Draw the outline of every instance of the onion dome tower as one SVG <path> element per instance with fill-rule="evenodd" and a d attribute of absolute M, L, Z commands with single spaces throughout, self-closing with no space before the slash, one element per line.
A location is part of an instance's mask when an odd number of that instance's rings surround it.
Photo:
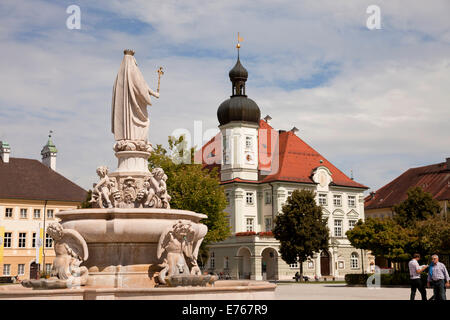
<path fill-rule="evenodd" d="M 236 47 L 238 52 L 237 61 L 233 68 L 229 72 L 229 77 L 232 84 L 232 94 L 230 98 L 221 103 L 217 111 L 217 115 L 222 136 L 222 157 L 221 180 L 224 181 L 238 178 L 246 180 L 257 180 L 258 176 L 258 157 L 257 150 L 259 122 L 261 113 L 257 104 L 251 99 L 247 97 L 245 84 L 248 78 L 248 72 L 241 63 L 239 55 L 240 43 L 243 39 L 238 35 L 238 43 Z"/>

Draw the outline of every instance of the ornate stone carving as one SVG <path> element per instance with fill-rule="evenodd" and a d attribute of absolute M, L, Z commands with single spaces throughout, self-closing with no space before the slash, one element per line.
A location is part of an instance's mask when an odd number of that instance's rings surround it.
<path fill-rule="evenodd" d="M 116 142 L 113 148 L 115 152 L 128 151 L 140 151 L 147 152 L 149 153 L 153 151 L 153 148 L 151 144 L 146 141 L 140 141 L 142 140 L 137 141 L 131 140 L 121 140 L 117 142 Z"/>
<path fill-rule="evenodd" d="M 108 208 L 112 208 L 113 206 L 111 199 L 112 190 L 116 190 L 116 182 L 108 177 L 108 168 L 105 166 L 101 166 L 97 168 L 97 173 L 100 179 L 100 180 L 94 187 L 92 193 L 92 197 L 90 201 L 93 205 L 95 207 L 103 208 L 107 207 Z"/>
<path fill-rule="evenodd" d="M 23 286 L 28 287 L 46 289 L 65 288 L 77 286 L 82 286 L 86 285 L 88 276 L 88 271 L 86 267 L 79 265 L 84 261 L 88 259 L 88 250 L 87 243 L 77 231 L 72 229 L 65 229 L 58 223 L 52 223 L 47 229 L 47 233 L 52 237 L 54 244 L 55 257 L 50 275 L 50 279 L 30 280 L 26 280 L 22 282 Z"/>
<path fill-rule="evenodd" d="M 166 277 L 169 278 L 180 275 L 187 276 L 201 276 L 201 271 L 197 264 L 198 250 L 203 239 L 204 238 L 198 239 L 196 236 L 196 232 L 190 222 L 184 222 L 180 220 L 172 226 L 167 228 L 161 235 L 158 243 L 157 252 L 157 259 L 163 259 L 163 262 L 159 265 L 163 268 L 158 277 L 161 284 L 166 284 Z"/>
<path fill-rule="evenodd" d="M 152 172 L 136 176 L 120 176 L 108 177 L 108 168 L 101 166 L 96 170 L 101 180 L 93 187 L 92 197 L 90 201 L 94 207 L 101 208 L 159 208 L 170 209 L 170 202 L 171 198 L 167 191 L 167 176 L 161 168 L 154 168 Z"/>

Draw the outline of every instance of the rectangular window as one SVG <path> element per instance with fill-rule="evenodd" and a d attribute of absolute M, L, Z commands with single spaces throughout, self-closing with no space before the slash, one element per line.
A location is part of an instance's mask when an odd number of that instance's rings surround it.
<path fill-rule="evenodd" d="M 265 218 L 265 231 L 267 232 L 272 230 L 272 218 Z"/>
<path fill-rule="evenodd" d="M 215 268 L 215 253 L 213 252 L 211 252 L 210 257 L 210 261 L 209 259 L 210 264 L 210 268 L 213 269 Z"/>
<path fill-rule="evenodd" d="M 246 149 L 251 149 L 252 147 L 252 137 L 247 136 L 246 139 Z"/>
<path fill-rule="evenodd" d="M 309 260 L 308 263 L 308 269 L 314 269 L 314 262 L 311 260 Z"/>
<path fill-rule="evenodd" d="M 18 246 L 20 248 L 25 248 L 26 246 L 26 233 L 19 233 Z"/>
<path fill-rule="evenodd" d="M 45 265 L 45 272 L 46 274 L 50 274 L 52 269 L 52 264 L 48 263 L 46 264 Z"/>
<path fill-rule="evenodd" d="M 12 218 L 13 208 L 5 208 L 5 217 L 8 218 Z"/>
<path fill-rule="evenodd" d="M 349 220 L 349 230 L 352 230 L 356 224 L 358 222 L 355 220 Z"/>
<path fill-rule="evenodd" d="M 247 192 L 246 195 L 246 203 L 249 205 L 253 205 L 254 201 L 254 199 L 253 192 Z"/>
<path fill-rule="evenodd" d="M 340 220 L 336 219 L 335 221 L 334 219 L 334 236 L 337 237 L 342 237 L 342 220 Z"/>
<path fill-rule="evenodd" d="M 53 240 L 47 233 L 45 236 L 45 247 L 47 248 L 51 248 L 53 244 Z"/>
<path fill-rule="evenodd" d="M 348 206 L 351 207 L 356 207 L 356 197 L 354 196 L 348 196 Z"/>
<path fill-rule="evenodd" d="M 319 205 L 323 206 L 327 206 L 327 194 L 320 194 L 318 195 Z"/>
<path fill-rule="evenodd" d="M 25 264 L 18 264 L 18 275 L 20 276 L 25 274 Z"/>
<path fill-rule="evenodd" d="M 345 268 L 345 264 L 344 261 L 338 261 L 338 269 L 344 269 Z"/>
<path fill-rule="evenodd" d="M 246 230 L 247 232 L 251 232 L 254 231 L 254 219 L 252 218 L 246 218 Z"/>
<path fill-rule="evenodd" d="M 272 202 L 271 192 L 270 191 L 266 191 L 265 194 L 264 199 L 265 197 L 265 204 L 271 204 Z"/>
<path fill-rule="evenodd" d="M 333 202 L 334 206 L 336 206 L 340 207 L 342 204 L 342 196 L 340 195 L 334 195 L 333 198 Z"/>
<path fill-rule="evenodd" d="M 32 248 L 36 248 L 36 233 L 33 233 L 32 236 Z"/>
<path fill-rule="evenodd" d="M 40 214 L 41 210 L 39 209 L 34 209 L 34 213 L 33 215 L 34 219 L 40 219 Z"/>
<path fill-rule="evenodd" d="M 53 209 L 49 209 L 48 211 L 47 209 L 47 218 L 49 219 L 53 219 L 54 217 L 54 211 Z"/>
<path fill-rule="evenodd" d="M 10 232 L 5 232 L 4 234 L 4 238 L 3 240 L 4 244 L 4 248 L 11 248 L 12 238 L 12 233 Z"/>
<path fill-rule="evenodd" d="M 224 164 L 228 164 L 227 153 L 227 137 L 224 135 L 222 139 L 223 144 L 222 149 L 222 163 Z"/>
<path fill-rule="evenodd" d="M 27 209 L 25 208 L 21 208 L 20 211 L 20 218 L 25 219 L 27 218 Z"/>
<path fill-rule="evenodd" d="M 11 265 L 9 264 L 4 264 L 3 267 L 3 275 L 6 276 L 10 276 L 11 269 Z"/>

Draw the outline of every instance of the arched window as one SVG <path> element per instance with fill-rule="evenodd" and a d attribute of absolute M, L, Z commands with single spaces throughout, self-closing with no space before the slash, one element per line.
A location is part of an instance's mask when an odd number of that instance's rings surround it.
<path fill-rule="evenodd" d="M 358 269 L 359 267 L 359 258 L 357 253 L 355 252 L 354 251 L 351 255 L 350 260 L 350 265 L 352 269 Z"/>

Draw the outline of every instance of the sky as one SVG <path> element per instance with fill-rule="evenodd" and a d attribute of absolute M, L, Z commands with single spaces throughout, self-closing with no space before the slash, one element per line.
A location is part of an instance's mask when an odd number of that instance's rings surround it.
<path fill-rule="evenodd" d="M 296 134 L 349 176 L 352 170 L 355 180 L 375 190 L 389 182 L 409 168 L 446 161 L 450 151 L 450 1 L 392 0 L 387 1 L 343 0 L 303 1 L 265 0 L 257 1 L 211 0 L 189 1 L 172 0 L 156 1 L 133 0 L 83 1 L 1 0 L 0 5 L 0 140 L 6 140 L 11 146 L 11 157 L 40 159 L 40 151 L 46 142 L 49 129 L 54 131 L 52 139 L 58 150 L 57 171 L 87 190 L 97 180 L 95 168 L 105 164 L 113 171 L 118 165 L 112 149 L 114 141 L 111 131 L 111 101 L 113 84 L 126 48 L 134 49 L 139 68 L 152 89 L 156 89 L 158 67 L 163 65 L 165 72 L 161 80 L 161 96 L 149 106 L 150 120 L 149 138 L 152 144 L 165 144 L 176 129 L 185 128 L 194 135 L 194 121 L 201 121 L 205 142 L 217 128 L 217 107 L 232 94 L 228 73 L 235 63 L 237 31 L 244 38 L 240 53 L 241 61 L 249 73 L 246 94 L 260 106 L 262 116 L 271 115 L 273 128 L 288 130 L 295 126 L 301 130 Z M 81 29 L 67 29 L 66 22 L 70 15 L 65 10 L 71 5 L 79 6 L 81 14 Z M 371 14 L 365 12 L 370 4 L 380 7 L 381 29 L 368 29 L 366 23 Z"/>

